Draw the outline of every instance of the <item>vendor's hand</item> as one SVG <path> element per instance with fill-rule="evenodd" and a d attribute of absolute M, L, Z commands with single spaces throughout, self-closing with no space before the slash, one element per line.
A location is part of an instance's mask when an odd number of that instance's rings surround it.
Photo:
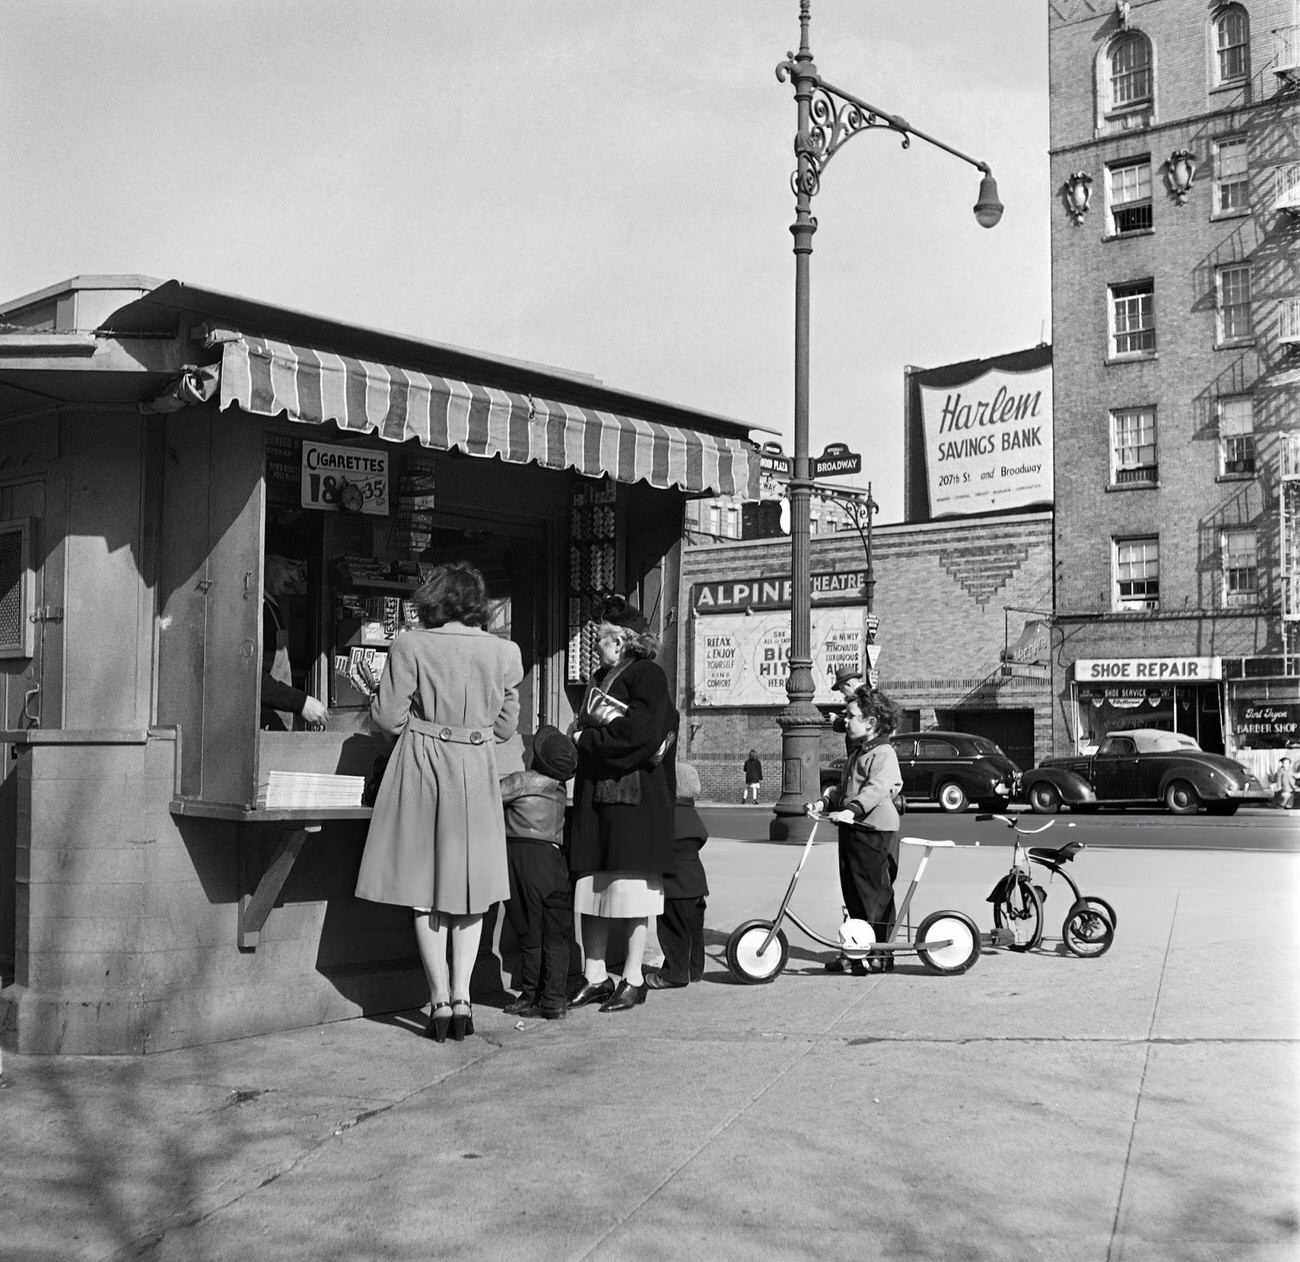
<path fill-rule="evenodd" d="M 329 718 L 328 708 L 317 698 L 308 695 L 301 712 L 304 723 L 310 730 L 319 730 L 325 727 Z"/>
<path fill-rule="evenodd" d="M 832 823 L 848 825 L 857 821 L 852 811 L 846 810 L 835 810 L 824 817 Z"/>
<path fill-rule="evenodd" d="M 815 818 L 820 818 L 824 809 L 824 803 L 820 800 L 813 802 L 805 803 L 805 813 L 809 816 Z"/>

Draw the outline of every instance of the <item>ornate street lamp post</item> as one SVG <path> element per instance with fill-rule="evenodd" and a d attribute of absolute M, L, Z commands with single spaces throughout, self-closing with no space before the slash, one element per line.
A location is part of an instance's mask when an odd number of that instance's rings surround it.
<path fill-rule="evenodd" d="M 990 167 L 911 127 L 904 119 L 884 112 L 821 79 L 809 46 L 810 0 L 800 0 L 801 48 L 776 68 L 779 81 L 791 80 L 798 109 L 798 129 L 795 141 L 797 165 L 791 181 L 796 200 L 796 217 L 791 229 L 795 259 L 795 403 L 793 472 L 789 482 L 792 565 L 791 633 L 787 683 L 788 705 L 777 719 L 782 729 L 782 790 L 769 831 L 773 839 L 806 839 L 809 826 L 803 805 L 818 795 L 820 736 L 826 722 L 811 701 L 816 691 L 812 672 L 810 582 L 810 500 L 813 484 L 809 450 L 809 284 L 812 237 L 818 223 L 811 213 L 811 199 L 819 190 L 821 174 L 835 152 L 852 136 L 867 129 L 886 128 L 899 134 L 906 149 L 914 136 L 975 166 L 983 175 L 973 213 L 982 227 L 993 227 L 1003 211 Z"/>

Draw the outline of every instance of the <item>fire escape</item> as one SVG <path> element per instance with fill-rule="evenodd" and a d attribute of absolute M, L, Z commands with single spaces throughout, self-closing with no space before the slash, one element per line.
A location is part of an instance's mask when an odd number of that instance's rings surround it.
<path fill-rule="evenodd" d="M 1291 431 L 1282 435 L 1279 489 L 1279 541 L 1282 602 L 1284 670 L 1288 674 L 1300 674 L 1300 431 Z"/>

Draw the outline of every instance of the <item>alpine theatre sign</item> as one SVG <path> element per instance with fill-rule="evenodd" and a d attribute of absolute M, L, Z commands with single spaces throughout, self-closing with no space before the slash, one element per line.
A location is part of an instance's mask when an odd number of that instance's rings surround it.
<path fill-rule="evenodd" d="M 695 584 L 693 588 L 693 608 L 699 614 L 733 612 L 751 610 L 787 609 L 791 606 L 793 583 L 789 577 L 757 577 L 721 582 Z M 812 574 L 811 579 L 811 601 L 818 606 L 865 604 L 867 575 L 865 569 Z"/>

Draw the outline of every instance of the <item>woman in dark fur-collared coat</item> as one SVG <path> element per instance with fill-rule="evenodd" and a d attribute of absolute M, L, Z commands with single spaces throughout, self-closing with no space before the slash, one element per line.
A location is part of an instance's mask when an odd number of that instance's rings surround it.
<path fill-rule="evenodd" d="M 673 870 L 675 787 L 670 743 L 678 721 L 664 671 L 653 659 L 660 646 L 640 611 L 618 596 L 606 603 L 597 634 L 602 667 L 594 677 L 572 731 L 579 751 L 569 857 L 575 883 L 575 909 L 583 914 L 584 984 L 569 1002 L 573 1008 L 601 1000 L 601 1011 L 622 1011 L 644 1002 L 647 992 L 642 966 L 649 917 L 663 912 L 664 876 Z M 626 963 L 617 989 L 606 971 L 605 956 L 611 919 L 629 921 Z"/>

